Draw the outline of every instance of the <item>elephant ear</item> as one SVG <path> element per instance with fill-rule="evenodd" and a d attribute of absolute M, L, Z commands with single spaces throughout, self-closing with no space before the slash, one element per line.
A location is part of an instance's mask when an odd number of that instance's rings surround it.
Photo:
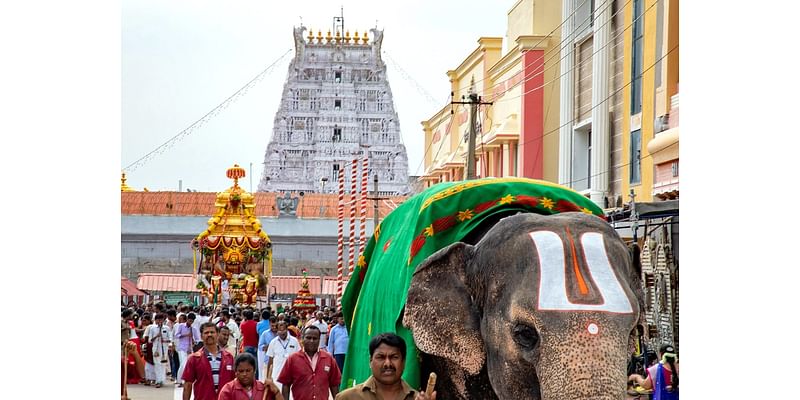
<path fill-rule="evenodd" d="M 457 242 L 433 254 L 420 264 L 413 275 L 408 292 L 403 322 L 412 331 L 415 343 L 420 350 L 429 354 L 444 358 L 462 367 L 469 375 L 475 375 L 480 372 L 485 362 L 485 348 L 480 332 L 480 311 L 474 303 L 469 288 L 476 286 L 468 281 L 467 267 L 473 258 L 475 247 L 461 242 Z"/>

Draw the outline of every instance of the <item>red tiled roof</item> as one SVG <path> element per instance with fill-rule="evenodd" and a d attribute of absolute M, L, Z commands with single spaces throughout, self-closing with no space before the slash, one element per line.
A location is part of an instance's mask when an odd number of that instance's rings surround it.
<path fill-rule="evenodd" d="M 196 287 L 196 279 L 190 274 L 145 273 L 140 273 L 138 278 L 137 285 L 139 289 L 150 291 L 181 292 L 200 292 Z"/>
<path fill-rule="evenodd" d="M 125 277 L 121 277 L 121 295 L 126 296 L 124 295 L 131 296 L 143 296 L 148 294 L 137 288 L 135 284 Z"/>
<path fill-rule="evenodd" d="M 216 211 L 214 205 L 217 194 L 212 192 L 121 192 L 121 214 L 126 215 L 166 215 L 189 216 L 210 216 Z M 338 194 L 330 194 L 310 193 L 300 198 L 297 209 L 297 216 L 303 218 L 337 218 Z M 256 208 L 255 215 L 261 217 L 277 217 L 279 213 L 276 207 L 276 198 L 283 194 L 271 192 L 256 192 L 255 197 Z M 398 196 L 379 203 L 379 218 L 384 218 L 393 208 L 389 206 L 387 202 L 398 205 L 408 198 L 403 196 Z M 373 201 L 367 200 L 367 218 L 373 218 Z M 349 195 L 344 195 L 346 205 L 345 214 L 349 217 Z"/>

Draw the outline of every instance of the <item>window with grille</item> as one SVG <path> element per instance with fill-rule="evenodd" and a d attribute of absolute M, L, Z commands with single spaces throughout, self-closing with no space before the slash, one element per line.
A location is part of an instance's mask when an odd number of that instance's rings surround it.
<path fill-rule="evenodd" d="M 642 85 L 641 78 L 643 66 L 643 29 L 644 15 L 642 15 L 643 7 L 643 0 L 633 0 L 633 17 L 632 42 L 632 56 L 631 97 L 631 114 L 639 114 L 642 110 Z"/>

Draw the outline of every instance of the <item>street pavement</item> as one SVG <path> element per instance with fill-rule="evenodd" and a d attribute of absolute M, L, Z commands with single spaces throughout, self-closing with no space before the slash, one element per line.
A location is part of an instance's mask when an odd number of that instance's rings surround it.
<path fill-rule="evenodd" d="M 174 382 L 169 382 L 160 388 L 156 388 L 152 386 L 146 386 L 141 384 L 131 385 L 127 385 L 128 397 L 132 400 L 182 400 L 182 388 L 176 388 Z"/>
<path fill-rule="evenodd" d="M 182 400 L 183 390 L 182 388 L 176 388 L 174 382 L 169 382 L 160 388 L 156 388 L 151 386 L 146 386 L 141 384 L 133 385 L 128 385 L 128 397 L 132 400 Z M 648 400 L 648 396 L 634 397 L 626 395 L 625 400 Z"/>
<path fill-rule="evenodd" d="M 183 395 L 183 388 L 177 388 L 173 382 L 169 382 L 160 388 L 156 388 L 151 386 L 146 386 L 141 384 L 133 385 L 128 385 L 128 397 L 132 400 L 181 400 Z M 333 396 L 329 396 L 329 400 L 333 400 Z M 190 399 L 194 399 L 193 395 Z"/>

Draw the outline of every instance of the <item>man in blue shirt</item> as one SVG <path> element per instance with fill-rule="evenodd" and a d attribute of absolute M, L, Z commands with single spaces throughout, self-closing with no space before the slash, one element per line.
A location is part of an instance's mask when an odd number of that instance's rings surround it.
<path fill-rule="evenodd" d="M 260 337 L 263 332 L 270 329 L 270 311 L 266 308 L 261 314 L 261 320 L 257 323 L 256 327 L 257 331 L 257 335 Z"/>
<path fill-rule="evenodd" d="M 331 329 L 328 344 L 328 349 L 335 359 L 340 371 L 343 371 L 344 363 L 349 341 L 349 336 L 346 328 L 344 324 L 344 320 L 342 313 L 338 313 L 333 316 L 338 323 Z"/>
<path fill-rule="evenodd" d="M 258 348 L 258 360 L 259 364 L 258 369 L 258 376 L 263 377 L 266 370 L 266 366 L 268 359 L 266 355 L 266 352 L 270 343 L 277 335 L 277 320 L 275 316 L 270 316 L 268 320 L 270 324 L 268 329 L 262 332 L 259 337 Z"/>

